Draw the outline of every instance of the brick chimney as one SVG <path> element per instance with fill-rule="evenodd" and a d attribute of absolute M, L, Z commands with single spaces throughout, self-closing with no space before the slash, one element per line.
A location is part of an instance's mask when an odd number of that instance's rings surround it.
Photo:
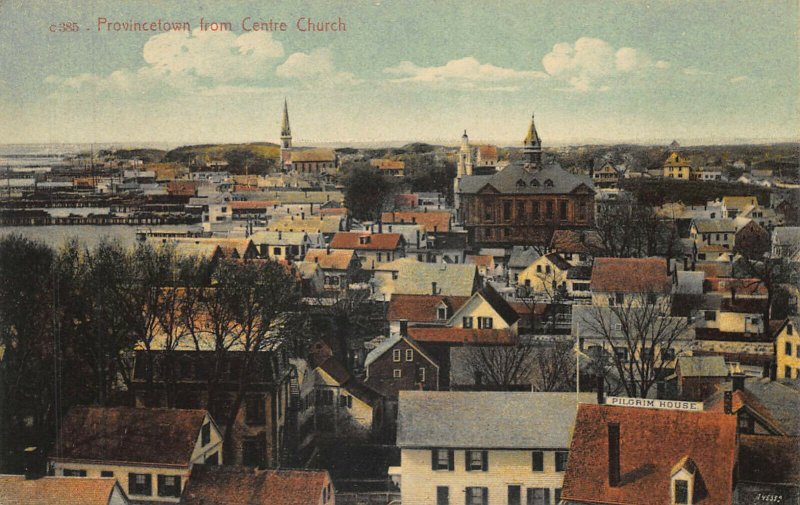
<path fill-rule="evenodd" d="M 610 487 L 619 487 L 620 483 L 620 430 L 619 423 L 611 422 L 607 424 L 608 436 L 608 479 Z"/>

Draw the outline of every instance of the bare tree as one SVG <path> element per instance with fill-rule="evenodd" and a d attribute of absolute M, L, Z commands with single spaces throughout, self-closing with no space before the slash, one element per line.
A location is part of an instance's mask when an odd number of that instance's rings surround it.
<path fill-rule="evenodd" d="M 594 306 L 589 309 L 580 324 L 583 330 L 600 337 L 612 350 L 610 358 L 628 396 L 633 397 L 646 397 L 653 384 L 664 377 L 666 370 L 677 353 L 677 341 L 686 335 L 689 330 L 688 318 L 671 316 L 671 303 L 669 297 L 658 293 L 634 293 L 626 296 L 623 303 L 611 306 Z"/>
<path fill-rule="evenodd" d="M 534 347 L 532 354 L 533 365 L 530 374 L 532 390 L 548 392 L 555 391 L 569 391 L 575 389 L 575 358 L 572 341 L 558 341 L 556 342 L 539 344 Z"/>
<path fill-rule="evenodd" d="M 479 382 L 501 390 L 507 390 L 515 386 L 530 385 L 530 375 L 533 364 L 534 347 L 526 343 L 518 343 L 512 346 L 474 346 L 470 348 L 466 356 L 466 367 Z"/>

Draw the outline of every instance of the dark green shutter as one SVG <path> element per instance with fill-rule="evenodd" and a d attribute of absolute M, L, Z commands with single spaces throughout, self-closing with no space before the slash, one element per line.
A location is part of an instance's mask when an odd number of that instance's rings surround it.
<path fill-rule="evenodd" d="M 448 470 L 450 471 L 454 471 L 454 450 L 448 450 Z"/>
<path fill-rule="evenodd" d="M 550 502 L 550 492 L 549 488 L 544 488 L 544 500 L 543 500 L 545 504 L 549 504 Z"/>
<path fill-rule="evenodd" d="M 482 471 L 486 472 L 487 470 L 488 472 L 488 451 L 482 451 Z"/>
<path fill-rule="evenodd" d="M 468 450 L 466 451 L 465 452 L 465 470 L 467 471 L 471 471 L 470 466 L 471 452 L 473 452 Z"/>
<path fill-rule="evenodd" d="M 432 470 L 437 470 L 437 449 L 432 449 L 431 452 L 431 466 Z"/>

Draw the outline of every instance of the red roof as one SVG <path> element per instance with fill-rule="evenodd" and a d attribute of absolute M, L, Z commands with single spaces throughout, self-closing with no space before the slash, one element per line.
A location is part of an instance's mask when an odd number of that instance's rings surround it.
<path fill-rule="evenodd" d="M 418 196 L 415 194 L 399 194 L 395 196 L 395 206 L 400 208 L 407 207 L 416 207 L 418 204 Z"/>
<path fill-rule="evenodd" d="M 387 315 L 387 320 L 391 321 L 404 320 L 415 322 L 437 322 L 437 309 L 441 303 L 445 303 L 448 308 L 448 316 L 453 314 L 457 310 L 470 298 L 463 296 L 417 295 L 393 294 L 389 303 Z"/>
<path fill-rule="evenodd" d="M 409 327 L 407 330 L 408 336 L 421 343 L 471 344 L 480 345 L 512 345 L 516 343 L 516 339 L 511 332 L 505 329 L 478 329 L 443 327 Z"/>
<path fill-rule="evenodd" d="M 397 233 L 384 233 L 372 234 L 368 232 L 337 232 L 333 237 L 330 244 L 332 248 L 337 249 L 372 250 L 377 250 L 392 251 L 400 248 L 402 236 Z"/>
<path fill-rule="evenodd" d="M 85 478 L 63 477 L 50 477 L 28 480 L 22 475 L 0 475 L 0 503 L 7 505 L 109 505 L 112 494 L 117 482 L 115 478 Z M 120 495 L 124 497 L 124 492 L 120 489 Z"/>
<path fill-rule="evenodd" d="M 194 469 L 181 498 L 181 503 L 185 505 L 317 505 L 322 502 L 323 490 L 330 481 L 327 470 L 263 470 L 250 467 L 228 466 L 199 466 Z"/>
<path fill-rule="evenodd" d="M 599 235 L 593 231 L 583 231 L 563 229 L 561 230 L 555 230 L 551 239 L 550 247 L 554 252 L 561 253 L 567 253 L 590 254 L 600 248 L 601 242 Z"/>
<path fill-rule="evenodd" d="M 324 208 L 319 210 L 319 215 L 324 216 L 343 216 L 347 215 L 347 210 L 344 206 L 340 208 Z"/>
<path fill-rule="evenodd" d="M 435 232 L 440 233 L 445 233 L 450 231 L 450 223 L 452 219 L 451 213 L 446 211 L 432 211 L 428 212 L 420 211 L 402 211 L 398 212 L 386 212 L 382 213 L 381 219 L 384 223 L 403 224 L 418 224 L 427 232 L 431 233 Z"/>
<path fill-rule="evenodd" d="M 592 269 L 591 284 L 591 291 L 596 292 L 650 293 L 668 293 L 671 287 L 669 278 L 667 274 L 667 264 L 664 258 L 653 257 L 649 258 L 596 258 Z"/>
<path fill-rule="evenodd" d="M 677 465 L 690 459 L 696 468 L 695 484 L 702 482 L 703 490 L 696 490 L 693 503 L 700 505 L 728 505 L 732 503 L 734 468 L 736 460 L 736 416 L 709 412 L 694 412 L 587 404 L 580 404 L 561 494 L 562 499 L 582 502 L 635 505 L 671 503 L 671 477 Z M 607 425 L 612 422 L 619 424 L 620 452 L 620 485 L 610 488 L 608 480 L 608 436 Z"/>
<path fill-rule="evenodd" d="M 767 290 L 763 283 L 758 279 L 754 278 L 735 278 L 713 277 L 707 277 L 704 282 L 708 291 L 730 293 L 732 289 L 739 295 L 750 295 L 748 296 L 758 295 L 767 296 Z"/>

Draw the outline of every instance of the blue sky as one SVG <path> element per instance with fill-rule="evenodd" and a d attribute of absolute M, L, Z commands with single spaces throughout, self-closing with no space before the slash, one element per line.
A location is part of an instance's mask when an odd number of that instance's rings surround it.
<path fill-rule="evenodd" d="M 0 143 L 47 142 L 168 142 L 173 143 L 277 141 L 283 97 L 288 97 L 295 143 L 409 141 L 413 140 L 456 143 L 465 128 L 473 139 L 512 145 L 520 143 L 532 110 L 545 143 L 679 140 L 684 144 L 752 140 L 797 140 L 800 127 L 798 103 L 798 9 L 796 1 L 508 1 L 323 1 L 197 2 L 89 1 L 29 2 L 0 0 Z M 189 21 L 193 32 L 97 32 L 98 17 L 114 21 Z M 346 32 L 302 33 L 294 28 L 298 18 L 345 21 Z M 240 21 L 245 18 L 286 21 L 290 28 L 284 33 L 243 32 Z M 232 32 L 199 32 L 199 19 L 231 22 Z M 50 33 L 51 24 L 73 21 L 82 29 L 76 33 Z"/>

